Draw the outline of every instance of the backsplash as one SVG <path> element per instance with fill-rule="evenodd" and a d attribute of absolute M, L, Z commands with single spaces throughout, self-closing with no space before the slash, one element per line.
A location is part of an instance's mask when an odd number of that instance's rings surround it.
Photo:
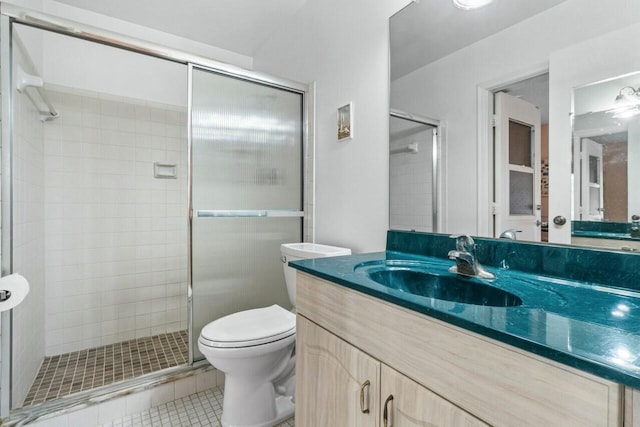
<path fill-rule="evenodd" d="M 508 268 L 526 272 L 558 277 L 622 288 L 640 290 L 640 254 L 592 249 L 550 244 L 543 244 L 500 239 L 474 237 L 477 247 L 478 260 L 482 265 L 497 268 Z M 455 249 L 455 241 L 445 234 L 411 232 L 388 230 L 386 250 L 447 259 L 449 250 Z"/>
<path fill-rule="evenodd" d="M 628 234 L 630 231 L 631 223 L 625 222 L 592 221 L 591 221 L 572 221 L 571 223 L 573 232 L 577 231 L 596 232 L 611 233 Z"/>

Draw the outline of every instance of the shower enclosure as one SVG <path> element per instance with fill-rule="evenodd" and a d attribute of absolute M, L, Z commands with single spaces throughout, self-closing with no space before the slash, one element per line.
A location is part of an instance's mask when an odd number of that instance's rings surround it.
<path fill-rule="evenodd" d="M 439 224 L 439 196 L 438 192 L 440 152 L 440 123 L 436 120 L 392 109 L 390 113 L 389 132 L 389 222 L 390 229 L 414 231 L 437 232 Z"/>
<path fill-rule="evenodd" d="M 198 332 L 205 324 L 234 311 L 275 304 L 289 306 L 279 256 L 279 244 L 303 240 L 303 168 L 306 121 L 306 86 L 243 70 L 84 25 L 2 4 L 0 50 L 2 95 L 2 275 L 18 272 L 30 280 L 31 292 L 22 305 L 1 317 L 0 413 L 35 413 L 66 406 L 100 393 L 119 393 L 131 384 L 188 372 L 202 358 L 197 349 Z M 41 78 L 44 84 L 17 92 L 16 76 L 21 73 Z"/>

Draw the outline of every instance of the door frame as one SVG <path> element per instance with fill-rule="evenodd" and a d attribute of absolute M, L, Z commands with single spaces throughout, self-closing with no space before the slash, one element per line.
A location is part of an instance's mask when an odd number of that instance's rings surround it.
<path fill-rule="evenodd" d="M 494 107 L 493 94 L 501 88 L 542 74 L 549 73 L 549 63 L 545 62 L 534 66 L 525 71 L 514 72 L 477 85 L 477 114 L 476 118 L 477 130 L 477 147 L 476 152 L 477 164 L 476 169 L 477 193 L 477 216 L 476 231 L 478 236 L 494 237 L 495 233 L 493 219 L 494 207 L 494 191 L 493 180 L 494 176 L 493 123 L 493 115 Z"/>

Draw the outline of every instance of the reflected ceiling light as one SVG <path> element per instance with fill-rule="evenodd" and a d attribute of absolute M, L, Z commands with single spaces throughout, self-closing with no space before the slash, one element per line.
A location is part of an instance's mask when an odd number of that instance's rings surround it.
<path fill-rule="evenodd" d="M 606 112 L 610 114 L 615 118 L 628 118 L 640 115 L 640 88 L 636 89 L 630 86 L 624 86 L 619 92 L 614 101 L 614 106 L 610 109 Z"/>
<path fill-rule="evenodd" d="M 636 105 L 631 106 L 627 105 L 628 106 L 619 107 L 611 111 L 612 117 L 617 118 L 625 119 L 633 117 L 640 115 L 640 108 Z"/>
<path fill-rule="evenodd" d="M 461 9 L 468 10 L 479 8 L 487 5 L 493 1 L 494 0 L 453 0 L 454 5 L 459 8 Z"/>

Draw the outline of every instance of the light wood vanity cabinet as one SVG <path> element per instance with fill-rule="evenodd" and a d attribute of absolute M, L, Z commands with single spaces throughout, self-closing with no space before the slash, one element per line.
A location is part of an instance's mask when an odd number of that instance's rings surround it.
<path fill-rule="evenodd" d="M 298 316 L 296 330 L 297 335 L 296 350 L 296 426 L 352 426 L 356 427 L 377 426 L 379 419 L 379 397 L 380 363 L 368 355 L 302 317 Z"/>
<path fill-rule="evenodd" d="M 304 396 L 296 400 L 296 426 L 346 426 L 369 427 L 386 426 L 401 427 L 430 425 L 437 426 L 453 426 L 486 427 L 487 425 L 419 384 L 385 365 L 303 317 L 298 315 L 297 326 L 297 378 L 302 379 L 296 384 L 297 396 Z"/>
<path fill-rule="evenodd" d="M 384 426 L 384 404 L 389 394 L 394 396 L 388 408 L 389 426 L 564 426 L 638 426 L 635 405 L 623 407 L 625 388 L 618 384 L 529 353 L 421 314 L 305 274 L 298 271 L 297 286 L 298 327 L 297 332 L 296 427 L 335 426 Z M 627 395 L 637 396 L 637 392 L 627 389 Z M 361 393 L 362 386 L 368 379 L 369 383 Z"/>

